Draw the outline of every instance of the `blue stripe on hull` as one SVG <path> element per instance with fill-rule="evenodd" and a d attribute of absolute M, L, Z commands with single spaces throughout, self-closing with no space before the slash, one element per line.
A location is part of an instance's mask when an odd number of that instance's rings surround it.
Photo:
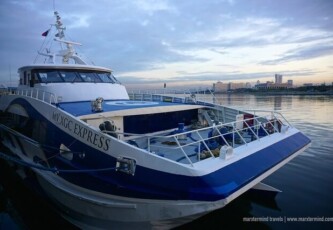
<path fill-rule="evenodd" d="M 236 191 L 299 150 L 303 147 L 310 143 L 309 139 L 301 133 L 296 134 L 257 152 L 234 163 L 207 175 L 199 177 L 195 177 L 171 174 L 154 170 L 137 165 L 135 175 L 133 176 L 118 172 L 112 171 L 93 173 L 75 174 L 58 174 L 63 178 L 77 185 L 93 190 L 109 194 L 130 197 L 153 199 L 189 200 L 208 201 L 215 201 L 225 198 Z M 73 160 L 69 161 L 60 156 L 54 157 L 55 150 L 46 153 L 50 159 L 50 165 L 55 166 L 60 169 L 74 169 L 105 168 L 115 166 L 116 162 L 115 158 L 109 156 L 75 139 L 55 126 L 34 109 L 25 101 L 21 99 L 14 102 L 24 105 L 30 116 L 43 121 L 47 124 L 47 136 L 45 144 L 58 148 L 62 143 L 70 147 L 73 152 L 85 152 L 85 158 L 80 158 L 78 154 L 74 154 Z"/>
<path fill-rule="evenodd" d="M 288 157 L 295 153 L 306 145 L 310 143 L 309 139 L 301 133 L 296 133 L 296 134 L 282 141 L 259 151 L 232 164 L 218 170 L 210 174 L 200 177 L 190 177 L 174 175 L 153 171 L 145 168 L 140 170 L 140 176 L 144 177 L 146 181 L 153 180 L 152 184 L 162 182 L 161 186 L 164 186 L 164 191 L 168 191 L 170 193 L 179 195 L 178 199 L 198 200 L 207 201 L 213 201 L 225 198 L 250 182 Z"/>
<path fill-rule="evenodd" d="M 135 176 L 112 172 L 108 173 L 101 173 L 93 175 L 85 175 L 81 177 L 77 177 L 77 175 L 63 175 L 69 180 L 76 184 L 95 190 L 116 195 L 122 196 L 151 199 L 193 200 L 208 201 L 215 201 L 225 198 L 250 182 L 259 176 L 299 150 L 311 141 L 301 133 L 298 133 L 280 142 L 259 151 L 234 163 L 202 177 L 194 177 L 171 174 L 137 166 Z"/>
<path fill-rule="evenodd" d="M 297 133 L 292 136 L 284 140 L 272 145 L 238 161 L 218 171 L 206 176 L 204 180 L 213 185 L 211 190 L 206 191 L 207 194 L 205 198 L 200 193 L 200 188 L 197 196 L 194 195 L 193 199 L 217 200 L 228 196 L 234 192 L 252 181 L 288 157 L 295 153 L 306 145 L 310 143 L 309 139 L 301 133 Z"/>

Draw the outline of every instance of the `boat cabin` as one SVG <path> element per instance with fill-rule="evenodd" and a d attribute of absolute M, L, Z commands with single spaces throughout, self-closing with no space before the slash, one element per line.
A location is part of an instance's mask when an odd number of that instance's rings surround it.
<path fill-rule="evenodd" d="M 56 97 L 58 102 L 90 101 L 100 97 L 110 100 L 128 99 L 128 95 L 125 88 L 113 75 L 110 69 L 95 66 L 85 65 L 74 65 L 64 64 L 60 65 L 48 64 L 43 65 L 31 65 L 22 67 L 19 69 L 20 83 L 18 89 L 21 90 L 29 90 L 34 89 L 52 94 Z"/>

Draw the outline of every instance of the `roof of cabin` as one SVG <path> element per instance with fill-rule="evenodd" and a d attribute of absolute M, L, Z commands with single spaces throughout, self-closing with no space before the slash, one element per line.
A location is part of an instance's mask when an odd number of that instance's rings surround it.
<path fill-rule="evenodd" d="M 23 66 L 18 69 L 18 72 L 21 72 L 26 70 L 37 69 L 49 69 L 66 70 L 70 70 L 68 69 L 75 70 L 85 70 L 100 71 L 104 71 L 111 72 L 111 69 L 105 68 L 105 67 L 90 65 L 69 64 L 30 64 L 32 65 Z"/>

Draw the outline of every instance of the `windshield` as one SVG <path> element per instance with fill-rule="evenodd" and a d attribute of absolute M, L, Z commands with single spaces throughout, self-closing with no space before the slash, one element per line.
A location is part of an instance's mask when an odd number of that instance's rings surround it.
<path fill-rule="evenodd" d="M 79 82 L 102 83 L 116 83 L 120 84 L 120 82 L 109 72 L 88 71 L 84 70 L 35 70 L 35 72 L 38 78 L 39 82 L 44 83 L 52 83 L 69 82 L 73 83 L 74 82 Z"/>

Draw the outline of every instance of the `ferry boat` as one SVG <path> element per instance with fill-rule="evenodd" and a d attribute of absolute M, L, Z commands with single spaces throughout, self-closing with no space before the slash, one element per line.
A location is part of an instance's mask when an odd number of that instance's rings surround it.
<path fill-rule="evenodd" d="M 243 111 L 211 102 L 200 100 L 196 94 L 174 95 L 143 93 L 128 93 L 126 89 L 114 76 L 110 69 L 89 64 L 75 52 L 74 47 L 81 44 L 65 39 L 65 30 L 58 12 L 54 12 L 56 22 L 53 26 L 55 36 L 53 41 L 60 44 L 60 50 L 54 53 L 49 49 L 38 53 L 46 59 L 45 63 L 26 65 L 18 69 L 20 80 L 18 89 L 2 93 L 0 100 L 1 122 L 0 126 L 1 142 L 10 151 L 0 153 L 1 158 L 15 165 L 22 178 L 30 178 L 32 172 L 42 192 L 65 218 L 75 225 L 84 229 L 137 228 L 149 228 L 180 220 L 189 220 L 223 207 L 249 189 L 277 190 L 260 182 L 310 146 L 311 140 L 293 126 L 277 111 Z"/>

